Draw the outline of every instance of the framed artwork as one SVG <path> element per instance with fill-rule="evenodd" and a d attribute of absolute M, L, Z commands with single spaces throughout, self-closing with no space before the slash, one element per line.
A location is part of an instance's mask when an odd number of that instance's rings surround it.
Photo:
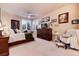
<path fill-rule="evenodd" d="M 20 21 L 18 20 L 13 20 L 12 18 L 11 23 L 11 29 L 20 29 Z"/>
<path fill-rule="evenodd" d="M 68 14 L 68 12 L 64 13 L 58 15 L 58 20 L 59 24 L 64 23 L 68 23 L 69 12 Z"/>
<path fill-rule="evenodd" d="M 42 18 L 42 22 L 46 22 L 50 21 L 50 16 L 49 16 Z"/>
<path fill-rule="evenodd" d="M 77 20 L 72 20 L 72 24 L 79 24 L 79 19 L 75 19 Z"/>

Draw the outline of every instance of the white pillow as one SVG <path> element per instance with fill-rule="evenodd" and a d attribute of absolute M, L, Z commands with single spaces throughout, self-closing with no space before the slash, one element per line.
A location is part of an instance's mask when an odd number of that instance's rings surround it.
<path fill-rule="evenodd" d="M 10 34 L 15 34 L 14 30 L 12 29 L 10 29 Z"/>
<path fill-rule="evenodd" d="M 21 30 L 17 29 L 16 30 L 17 33 L 21 33 Z"/>
<path fill-rule="evenodd" d="M 4 29 L 3 33 L 7 33 L 6 34 L 8 37 L 10 34 L 10 30 L 8 29 Z M 5 34 L 3 34 L 3 35 L 4 35 Z"/>

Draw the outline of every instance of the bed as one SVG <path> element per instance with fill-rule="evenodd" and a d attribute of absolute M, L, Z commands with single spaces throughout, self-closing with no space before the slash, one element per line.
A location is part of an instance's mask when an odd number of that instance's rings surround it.
<path fill-rule="evenodd" d="M 34 40 L 33 36 L 30 36 L 33 38 L 28 38 L 27 40 L 26 36 L 27 38 L 26 33 L 24 33 L 20 31 L 19 31 L 16 33 L 14 29 L 16 29 L 20 30 L 20 21 L 18 20 L 13 20 L 12 18 L 11 23 L 11 28 L 5 29 L 6 32 L 9 37 L 9 42 L 8 42 L 10 47 L 15 45 L 24 43 L 32 41 L 34 41 Z"/>
<path fill-rule="evenodd" d="M 21 33 L 23 32 L 15 33 L 13 29 L 6 29 L 5 31 L 9 37 L 9 39 L 8 44 L 9 42 L 9 47 L 13 46 L 24 43 L 34 41 L 34 39 L 32 35 L 28 38 L 27 37 L 29 36 L 25 35 L 28 33 Z M 33 33 L 30 33 L 27 35 L 31 34 Z"/>

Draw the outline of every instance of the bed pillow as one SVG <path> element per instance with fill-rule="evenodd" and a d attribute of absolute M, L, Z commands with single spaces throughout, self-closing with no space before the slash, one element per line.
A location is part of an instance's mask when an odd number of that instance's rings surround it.
<path fill-rule="evenodd" d="M 10 34 L 15 34 L 14 30 L 12 29 L 10 29 Z"/>
<path fill-rule="evenodd" d="M 18 33 L 21 33 L 21 30 L 18 29 L 14 30 Z"/>
<path fill-rule="evenodd" d="M 16 34 L 17 33 L 16 29 L 13 29 L 14 33 Z"/>

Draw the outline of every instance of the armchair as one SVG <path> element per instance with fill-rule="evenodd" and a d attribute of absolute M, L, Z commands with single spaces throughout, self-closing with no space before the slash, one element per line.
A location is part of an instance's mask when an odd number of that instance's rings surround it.
<path fill-rule="evenodd" d="M 68 32 L 62 35 L 60 35 L 60 41 L 66 44 L 70 44 L 70 48 L 77 49 L 79 50 L 79 35 L 78 37 L 79 33 L 79 30 L 77 29 L 72 29 L 68 31 L 66 31 Z"/>
<path fill-rule="evenodd" d="M 66 44 L 69 44 L 70 42 L 70 38 L 71 40 L 72 35 L 62 34 L 64 35 L 60 35 L 60 41 Z"/>

